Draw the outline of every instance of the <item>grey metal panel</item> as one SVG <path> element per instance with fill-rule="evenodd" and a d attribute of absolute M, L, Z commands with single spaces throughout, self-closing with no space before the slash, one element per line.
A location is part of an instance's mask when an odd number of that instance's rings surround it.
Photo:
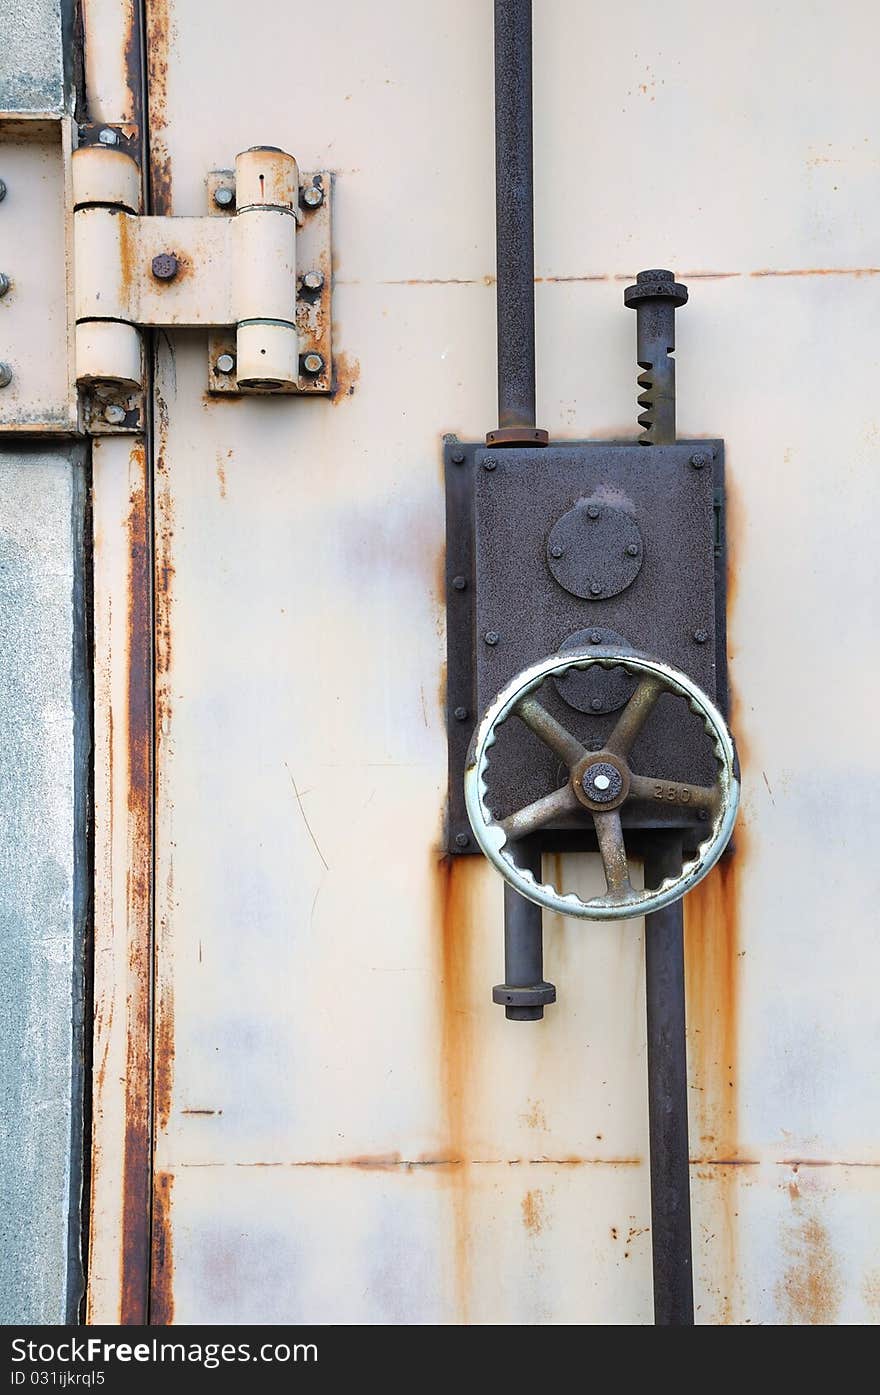
<path fill-rule="evenodd" d="M 64 39 L 72 6 L 65 0 L 4 0 L 0 13 L 0 109 L 27 112 L 62 112 L 65 108 L 66 89 Z"/>
<path fill-rule="evenodd" d="M 83 928 L 87 899 L 85 840 L 89 714 L 83 619 L 82 571 L 85 482 L 82 448 L 51 451 L 26 447 L 0 451 L 0 922 L 0 979 L 3 989 L 0 1023 L 0 1108 L 5 1124 L 0 1140 L 0 1322 L 62 1323 L 74 1316 L 81 1289 L 78 1249 L 81 1158 Z"/>

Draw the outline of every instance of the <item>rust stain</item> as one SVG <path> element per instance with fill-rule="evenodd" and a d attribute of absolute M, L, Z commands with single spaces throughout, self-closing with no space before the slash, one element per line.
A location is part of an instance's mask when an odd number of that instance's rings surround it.
<path fill-rule="evenodd" d="M 862 1286 L 862 1293 L 865 1304 L 873 1313 L 880 1313 L 880 1269 L 875 1268 L 866 1273 Z"/>
<path fill-rule="evenodd" d="M 150 952 L 152 840 L 152 646 L 151 603 L 151 520 L 148 502 L 146 460 L 142 443 L 132 445 L 130 464 L 131 489 L 128 522 L 128 655 L 127 712 L 122 716 L 127 725 L 127 826 L 128 860 L 126 906 L 129 960 L 126 1037 L 125 1122 L 123 1158 L 122 1249 L 120 1260 L 120 1325 L 141 1325 L 146 1321 L 150 1231 L 151 1110 L 150 1105 L 150 996 L 152 971 Z"/>
<path fill-rule="evenodd" d="M 777 1286 L 777 1298 L 786 1314 L 789 1325 L 832 1325 L 836 1322 L 840 1306 L 840 1274 L 827 1229 L 815 1215 L 808 1215 L 801 1218 L 793 1231 L 782 1242 L 789 1257 L 789 1263 Z"/>
<path fill-rule="evenodd" d="M 221 499 L 227 498 L 227 481 L 224 460 L 222 450 L 218 448 L 216 455 L 216 474 L 219 486 L 219 490 Z"/>
<path fill-rule="evenodd" d="M 333 363 L 334 384 L 331 399 L 334 406 L 338 406 L 342 402 L 354 394 L 360 377 L 360 363 L 358 359 L 349 356 L 343 350 L 334 354 Z"/>
<path fill-rule="evenodd" d="M 544 1209 L 543 1196 L 540 1190 L 535 1189 L 527 1192 L 523 1198 L 521 1205 L 523 1224 L 528 1234 L 535 1237 L 541 1233 L 544 1225 Z"/>
<path fill-rule="evenodd" d="M 860 268 L 807 268 L 785 269 L 765 269 L 755 270 L 749 273 L 751 277 L 801 277 L 824 276 L 851 276 L 856 277 L 880 275 L 880 268 L 868 267 Z"/>
<path fill-rule="evenodd" d="M 147 72 L 150 139 L 149 157 L 151 212 L 155 215 L 168 216 L 172 214 L 172 176 L 171 159 L 167 141 L 168 117 L 168 56 L 172 41 L 176 36 L 171 14 L 170 0 L 146 0 Z"/>
<path fill-rule="evenodd" d="M 151 1286 L 149 1325 L 170 1326 L 174 1320 L 172 1225 L 171 1209 L 174 1177 L 167 1173 L 157 1173 L 154 1180 Z"/>
<path fill-rule="evenodd" d="M 547 1130 L 547 1123 L 542 1103 L 539 1100 L 528 1100 L 528 1108 L 520 1117 L 529 1129 L 536 1130 Z"/>
<path fill-rule="evenodd" d="M 167 403 L 157 387 L 154 392 L 156 433 L 155 460 L 156 517 L 155 522 L 155 644 L 156 674 L 155 689 L 157 754 L 169 744 L 172 712 L 171 685 L 174 562 L 173 558 L 174 514 L 168 459 L 169 413 Z M 155 958 L 154 1051 L 154 1109 L 157 1129 L 162 1132 L 167 1126 L 172 1107 L 175 1040 L 173 982 L 169 974 L 161 972 L 171 931 L 171 921 L 174 905 L 174 858 L 169 858 L 161 914 L 156 923 Z"/>

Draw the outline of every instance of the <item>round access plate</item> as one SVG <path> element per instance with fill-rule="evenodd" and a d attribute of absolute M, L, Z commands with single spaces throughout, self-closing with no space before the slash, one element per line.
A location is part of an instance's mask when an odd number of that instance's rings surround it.
<path fill-rule="evenodd" d="M 581 499 L 554 523 L 547 542 L 547 561 L 552 575 L 565 590 L 579 598 L 596 601 L 617 595 L 631 585 L 640 571 L 643 557 L 642 537 L 634 516 L 619 505 L 597 497 Z"/>

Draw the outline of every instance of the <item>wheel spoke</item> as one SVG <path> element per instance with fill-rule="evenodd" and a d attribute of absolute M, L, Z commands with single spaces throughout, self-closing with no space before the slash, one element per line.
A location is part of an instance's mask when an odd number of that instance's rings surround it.
<path fill-rule="evenodd" d="M 622 756 L 627 756 L 663 690 L 663 685 L 659 679 L 652 676 L 642 679 L 623 711 L 618 721 L 605 744 L 607 750 Z"/>
<path fill-rule="evenodd" d="M 620 816 L 617 810 L 602 813 L 594 812 L 593 817 L 599 848 L 605 874 L 609 898 L 621 901 L 634 893 L 630 882 L 628 864 Z"/>
<path fill-rule="evenodd" d="M 519 839 L 539 829 L 557 817 L 577 810 L 580 806 L 569 784 L 566 784 L 501 821 L 501 826 L 510 840 Z"/>
<path fill-rule="evenodd" d="M 525 696 L 513 710 L 516 715 L 570 768 L 577 764 L 586 754 L 586 750 L 576 738 L 570 733 L 533 697 Z"/>
<path fill-rule="evenodd" d="M 699 810 L 710 811 L 716 807 L 720 796 L 720 790 L 717 785 L 706 787 L 646 776 L 632 774 L 630 778 L 629 797 L 648 801 L 694 808 Z"/>

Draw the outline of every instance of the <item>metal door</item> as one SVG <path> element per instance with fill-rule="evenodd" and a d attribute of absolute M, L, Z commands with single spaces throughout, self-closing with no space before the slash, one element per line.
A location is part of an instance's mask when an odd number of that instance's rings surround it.
<path fill-rule="evenodd" d="M 96 1093 L 90 1317 L 195 1322 L 649 1323 L 652 1319 L 642 925 L 545 920 L 547 976 L 565 989 L 542 1023 L 508 1024 L 490 1000 L 499 971 L 502 883 L 482 860 L 443 858 L 446 765 L 442 435 L 481 438 L 494 414 L 492 19 L 490 4 L 339 0 L 331 16 L 304 5 L 150 0 L 146 7 L 147 128 L 153 212 L 202 215 L 207 174 L 258 142 L 296 152 L 302 168 L 334 171 L 333 328 L 337 383 L 331 399 L 211 397 L 203 333 L 177 330 L 156 335 L 150 452 L 102 443 L 96 457 L 97 788 L 126 802 L 125 827 L 99 838 Z M 877 502 L 876 324 L 878 167 L 872 6 L 741 5 L 728 14 L 689 0 L 615 7 L 551 0 L 534 8 L 539 417 L 554 439 L 634 437 L 637 393 L 622 289 L 640 266 L 672 266 L 692 290 L 678 324 L 680 435 L 725 437 L 730 500 L 730 666 L 745 796 L 734 856 L 688 898 L 686 914 L 694 1245 L 698 1323 L 871 1322 L 880 1302 L 877 1115 L 869 1064 L 876 1050 L 877 937 L 872 932 L 877 770 L 867 672 L 878 575 L 870 521 Z M 103 50 L 99 16 L 122 8 L 86 1 L 87 71 L 98 109 L 126 28 Z M 565 855 L 555 884 L 587 891 L 599 874 L 590 858 Z M 147 687 L 154 626 L 155 824 Z M 121 584 L 130 614 L 109 602 Z"/>

